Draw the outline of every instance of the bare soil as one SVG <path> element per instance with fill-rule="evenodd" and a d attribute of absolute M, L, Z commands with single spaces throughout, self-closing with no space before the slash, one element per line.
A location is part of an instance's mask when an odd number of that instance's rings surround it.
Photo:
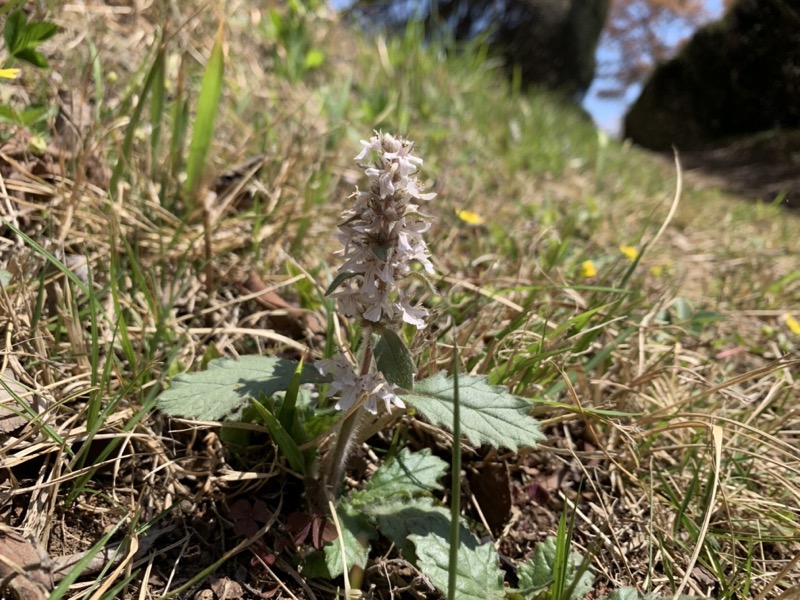
<path fill-rule="evenodd" d="M 743 197 L 768 203 L 775 202 L 792 209 L 800 209 L 800 131 L 793 130 L 785 131 L 775 130 L 740 139 L 722 142 L 699 149 L 681 152 L 681 159 L 688 176 L 701 180 L 706 184 Z"/>

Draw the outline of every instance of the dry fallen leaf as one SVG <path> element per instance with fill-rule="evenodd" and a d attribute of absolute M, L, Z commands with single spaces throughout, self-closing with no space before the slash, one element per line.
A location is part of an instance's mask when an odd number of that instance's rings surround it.
<path fill-rule="evenodd" d="M 0 525 L 0 578 L 19 600 L 45 600 L 53 586 L 50 570 L 50 560 L 45 550 L 35 543 L 27 539 L 6 526 Z"/>
<path fill-rule="evenodd" d="M 227 577 L 223 577 L 217 579 L 212 582 L 210 587 L 218 600 L 235 600 L 243 597 L 244 590 L 238 582 L 232 580 Z"/>
<path fill-rule="evenodd" d="M 17 380 L 14 374 L 10 369 L 6 369 L 0 376 L 0 434 L 9 434 L 27 424 L 28 420 L 24 417 L 18 414 L 23 410 L 18 401 L 17 398 L 27 401 L 30 406 L 30 395 L 26 396 L 28 390 L 21 384 Z"/>

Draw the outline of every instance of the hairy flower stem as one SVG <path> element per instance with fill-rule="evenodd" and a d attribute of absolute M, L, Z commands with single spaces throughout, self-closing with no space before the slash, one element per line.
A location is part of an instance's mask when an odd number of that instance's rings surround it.
<path fill-rule="evenodd" d="M 348 412 L 342 420 L 333 450 L 328 460 L 328 471 L 325 481 L 325 485 L 332 493 L 334 497 L 338 496 L 347 462 L 354 448 L 354 443 L 360 431 L 368 419 L 372 417 L 371 413 L 361 409 L 362 399 L 360 399 Z M 361 376 L 369 373 L 372 360 L 371 328 L 367 328 L 364 334 L 365 344 L 365 349 L 360 368 Z"/>

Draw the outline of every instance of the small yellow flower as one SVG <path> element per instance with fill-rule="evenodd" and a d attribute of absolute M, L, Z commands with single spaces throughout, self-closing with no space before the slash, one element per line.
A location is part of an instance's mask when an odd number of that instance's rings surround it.
<path fill-rule="evenodd" d="M 597 270 L 594 264 L 591 260 L 586 260 L 581 264 L 580 271 L 580 276 L 584 278 L 591 278 L 597 276 Z"/>
<path fill-rule="evenodd" d="M 790 313 L 785 313 L 782 317 L 788 328 L 796 335 L 800 335 L 800 322 Z"/>
<path fill-rule="evenodd" d="M 650 273 L 655 277 L 659 277 L 663 274 L 663 270 L 664 270 L 662 265 L 654 265 L 650 267 Z"/>
<path fill-rule="evenodd" d="M 477 226 L 481 225 L 485 223 L 485 219 L 477 213 L 467 210 L 462 209 L 457 212 L 458 216 L 461 220 L 470 225 Z"/>
<path fill-rule="evenodd" d="M 631 262 L 635 261 L 638 257 L 638 250 L 634 246 L 622 245 L 619 248 L 620 252 L 626 256 Z"/>
<path fill-rule="evenodd" d="M 21 69 L 17 68 L 7 68 L 3 69 L 0 69 L 0 78 L 12 79 L 16 79 L 21 73 Z"/>

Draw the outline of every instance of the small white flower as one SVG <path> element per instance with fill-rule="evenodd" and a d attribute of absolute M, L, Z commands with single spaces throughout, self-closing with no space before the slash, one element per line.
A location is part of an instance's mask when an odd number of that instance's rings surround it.
<path fill-rule="evenodd" d="M 365 387 L 369 390 L 365 408 L 373 414 L 377 414 L 377 399 L 383 400 L 386 413 L 391 411 L 393 405 L 399 408 L 405 408 L 404 402 L 396 395 L 380 373 L 376 372 L 372 372 L 365 377 L 364 382 Z"/>
<path fill-rule="evenodd" d="M 428 317 L 429 313 L 426 308 L 415 307 L 409 304 L 405 298 L 401 298 L 398 306 L 402 316 L 403 321 L 414 326 L 418 329 L 424 329 L 426 325 L 425 319 Z"/>
<path fill-rule="evenodd" d="M 391 386 L 379 371 L 373 371 L 361 376 L 357 376 L 352 365 L 344 355 L 339 354 L 332 358 L 317 360 L 315 365 L 322 375 L 332 375 L 332 380 L 330 384 L 330 395 L 340 395 L 334 407 L 338 410 L 347 411 L 362 398 L 364 398 L 364 408 L 373 414 L 377 414 L 378 409 L 377 400 L 383 401 L 386 412 L 391 411 L 392 406 L 405 408 L 405 404 L 394 392 Z"/>
<path fill-rule="evenodd" d="M 376 135 L 371 137 L 369 141 L 361 140 L 360 143 L 364 146 L 359 154 L 355 158 L 356 161 L 361 161 L 368 155 L 370 151 L 381 152 L 382 149 L 380 137 L 376 134 Z"/>

